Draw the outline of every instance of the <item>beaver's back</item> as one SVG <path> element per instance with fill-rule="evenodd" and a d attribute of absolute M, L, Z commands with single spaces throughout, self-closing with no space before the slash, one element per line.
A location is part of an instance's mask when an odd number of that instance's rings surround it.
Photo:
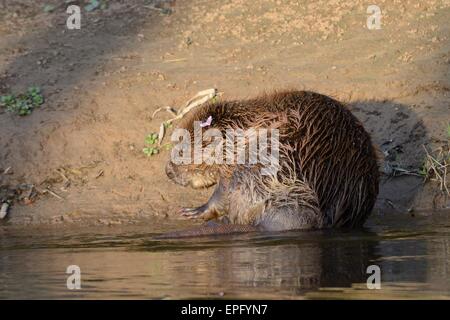
<path fill-rule="evenodd" d="M 324 95 L 311 92 L 288 92 L 272 96 L 273 102 L 273 110 L 285 110 L 289 119 L 286 123 L 286 135 L 281 143 L 288 144 L 294 149 L 293 155 L 298 166 L 301 178 L 305 179 L 318 196 L 321 211 L 325 214 L 326 224 L 334 226 L 353 226 L 362 225 L 372 210 L 378 193 L 378 183 L 379 175 L 376 154 L 369 135 L 358 120 L 347 108 L 337 101 Z"/>
<path fill-rule="evenodd" d="M 307 91 L 283 91 L 249 100 L 227 101 L 206 105 L 188 116 L 185 125 L 197 120 L 202 121 L 212 115 L 214 128 L 225 130 L 229 128 L 278 128 L 280 135 L 280 147 L 288 153 L 281 153 L 280 157 L 290 158 L 288 171 L 295 170 L 298 179 L 307 183 L 317 196 L 320 210 L 324 216 L 325 226 L 358 226 L 364 222 L 373 208 L 378 192 L 378 183 L 379 175 L 376 154 L 369 135 L 354 115 L 341 103 L 327 96 Z M 282 169 L 277 174 L 282 175 L 287 172 Z"/>

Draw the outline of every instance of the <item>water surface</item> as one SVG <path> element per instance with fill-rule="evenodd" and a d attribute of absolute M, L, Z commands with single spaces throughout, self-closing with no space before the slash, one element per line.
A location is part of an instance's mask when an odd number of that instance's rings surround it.
<path fill-rule="evenodd" d="M 295 232 L 271 234 L 253 234 L 173 240 L 151 240 L 161 229 L 152 229 L 151 224 L 129 227 L 95 228 L 59 228 L 36 230 L 20 229 L 3 226 L 0 233 L 0 298 L 36 298 L 41 299 L 76 298 L 140 298 L 163 299 L 194 298 L 266 298 L 270 299 L 337 298 L 450 298 L 450 212 L 427 216 L 415 215 L 376 216 L 369 220 L 365 229 L 360 231 Z M 368 265 L 378 265 L 381 269 L 381 290 L 367 290 L 366 280 L 370 276 L 366 272 Z M 68 290 L 66 268 L 70 265 L 78 265 L 81 270 L 81 290 Z"/>

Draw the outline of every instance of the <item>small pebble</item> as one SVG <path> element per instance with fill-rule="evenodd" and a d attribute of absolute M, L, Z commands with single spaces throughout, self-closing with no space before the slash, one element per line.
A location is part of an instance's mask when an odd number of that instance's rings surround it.
<path fill-rule="evenodd" d="M 4 219 L 7 215 L 8 213 L 9 205 L 6 201 L 5 203 L 3 203 L 0 209 L 0 219 Z"/>

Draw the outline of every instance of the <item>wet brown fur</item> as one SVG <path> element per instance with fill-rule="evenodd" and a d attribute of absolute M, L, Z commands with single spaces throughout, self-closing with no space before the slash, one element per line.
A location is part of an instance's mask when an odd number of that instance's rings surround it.
<path fill-rule="evenodd" d="M 327 96 L 307 91 L 283 91 L 270 94 L 266 94 L 251 100 L 223 101 L 208 104 L 191 111 L 177 127 L 189 129 L 193 137 L 193 121 L 204 121 L 211 115 L 213 120 L 211 126 L 203 129 L 218 128 L 222 133 L 228 128 L 236 129 L 261 128 L 277 128 L 280 134 L 280 163 L 281 167 L 276 176 L 270 177 L 258 175 L 259 166 L 248 166 L 217 164 L 184 165 L 176 166 L 172 165 L 174 180 L 180 183 L 181 171 L 187 180 L 194 175 L 201 180 L 206 174 L 205 183 L 199 182 L 196 186 L 208 186 L 220 180 L 226 196 L 219 206 L 223 210 L 215 215 L 206 215 L 206 220 L 225 214 L 233 224 L 261 225 L 266 227 L 279 222 L 277 215 L 281 217 L 279 229 L 342 227 L 354 227 L 361 226 L 369 215 L 377 197 L 379 176 L 376 152 L 370 137 L 361 124 L 343 104 Z"/>

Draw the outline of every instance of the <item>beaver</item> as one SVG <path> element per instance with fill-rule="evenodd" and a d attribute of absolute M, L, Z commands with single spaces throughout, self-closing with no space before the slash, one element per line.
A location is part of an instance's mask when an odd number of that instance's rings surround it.
<path fill-rule="evenodd" d="M 360 121 L 350 112 L 344 104 L 328 96 L 313 92 L 288 90 L 265 94 L 253 99 L 211 102 L 192 110 L 177 126 L 194 134 L 194 123 L 209 121 L 201 130 L 217 129 L 225 135 L 228 129 L 278 129 L 279 156 L 279 169 L 273 174 L 262 174 L 260 164 L 212 163 L 201 162 L 176 164 L 170 159 L 165 169 L 167 175 L 174 183 L 195 188 L 204 188 L 216 185 L 214 192 L 206 204 L 196 208 L 182 208 L 181 213 L 184 217 L 220 221 L 227 226 L 211 225 L 208 230 L 195 229 L 186 233 L 180 232 L 171 235 L 178 236 L 187 236 L 220 233 L 246 232 L 254 230 L 279 231 L 299 229 L 353 228 L 362 226 L 371 212 L 378 194 L 379 171 L 376 149 Z M 191 137 L 190 144 L 195 143 Z M 208 140 L 202 146 L 207 146 Z"/>

